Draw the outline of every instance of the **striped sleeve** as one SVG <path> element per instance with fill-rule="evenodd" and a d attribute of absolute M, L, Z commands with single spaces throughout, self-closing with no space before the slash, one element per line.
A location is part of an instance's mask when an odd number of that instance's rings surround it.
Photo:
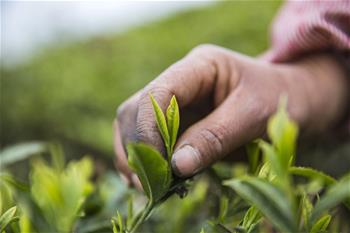
<path fill-rule="evenodd" d="M 272 25 L 271 38 L 271 48 L 265 58 L 272 62 L 284 62 L 295 58 L 301 55 L 315 51 L 330 50 L 334 50 L 344 55 L 348 61 L 350 46 L 350 0 L 336 0 L 332 1 L 313 0 L 309 1 L 289 1 L 281 8 Z"/>

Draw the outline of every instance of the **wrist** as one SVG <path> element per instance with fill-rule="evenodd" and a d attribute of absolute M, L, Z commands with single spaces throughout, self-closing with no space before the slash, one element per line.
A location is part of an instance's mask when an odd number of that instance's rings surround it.
<path fill-rule="evenodd" d="M 296 62 L 289 65 L 292 72 L 286 76 L 287 81 L 292 88 L 290 98 L 291 100 L 296 99 L 294 104 L 301 105 L 297 108 L 302 110 L 299 114 L 299 118 L 302 127 L 308 131 L 322 131 L 336 125 L 342 118 L 345 114 L 349 98 L 349 81 L 345 70 L 332 55 L 326 54 L 320 54 L 312 56 L 306 57 Z"/>

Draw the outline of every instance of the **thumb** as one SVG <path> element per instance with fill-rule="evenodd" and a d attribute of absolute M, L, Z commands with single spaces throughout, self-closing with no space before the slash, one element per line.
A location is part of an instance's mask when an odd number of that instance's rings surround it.
<path fill-rule="evenodd" d="M 239 95 L 237 95 L 237 98 L 227 99 L 212 113 L 186 130 L 179 139 L 172 157 L 172 166 L 175 173 L 181 177 L 187 177 L 192 175 L 209 166 L 240 146 L 257 137 L 263 133 L 265 122 L 264 117 L 257 117 L 258 110 L 255 104 L 249 105 L 245 105 L 239 104 L 245 101 L 238 101 Z"/>

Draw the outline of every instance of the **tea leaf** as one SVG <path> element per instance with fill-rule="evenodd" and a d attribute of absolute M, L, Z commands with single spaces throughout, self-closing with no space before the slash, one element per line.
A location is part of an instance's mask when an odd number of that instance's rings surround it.
<path fill-rule="evenodd" d="M 323 181 L 327 186 L 332 185 L 336 183 L 336 180 L 332 177 L 320 171 L 307 167 L 290 167 L 289 170 L 290 173 L 294 175 L 298 175 L 306 177 L 312 179 L 318 179 Z"/>
<path fill-rule="evenodd" d="M 262 141 L 261 140 L 259 144 L 262 150 L 266 161 L 269 166 L 270 170 L 269 172 L 270 174 L 272 170 L 272 175 L 276 175 L 279 179 L 283 179 L 283 182 L 287 174 L 287 172 L 284 167 L 280 162 L 279 157 L 274 147 L 266 142 Z"/>
<path fill-rule="evenodd" d="M 228 209 L 228 205 L 229 199 L 225 196 L 224 196 L 220 198 L 220 206 L 219 211 L 218 222 L 222 223 L 223 221 L 224 223 L 224 217 L 225 219 Z"/>
<path fill-rule="evenodd" d="M 46 143 L 38 142 L 28 142 L 26 143 L 22 143 L 16 144 L 12 146 L 7 147 L 0 152 L 0 167 L 4 167 L 12 164 L 26 159 L 33 155 L 38 154 L 39 154 L 46 151 L 47 149 L 47 145 Z"/>
<path fill-rule="evenodd" d="M 153 107 L 153 109 L 155 116 L 158 128 L 160 132 L 164 142 L 166 148 L 170 147 L 170 138 L 168 129 L 166 119 L 162 110 L 155 99 L 154 98 L 151 94 L 149 94 Z"/>
<path fill-rule="evenodd" d="M 122 217 L 119 211 L 117 211 L 117 217 L 119 229 L 121 233 L 123 233 L 124 232 L 123 221 Z"/>
<path fill-rule="evenodd" d="M 255 174 L 258 168 L 259 162 L 259 151 L 260 153 L 259 145 L 258 141 L 254 141 L 254 142 L 249 143 L 246 147 L 247 154 L 248 156 L 250 171 L 253 174 Z"/>
<path fill-rule="evenodd" d="M 177 101 L 175 96 L 172 96 L 171 100 L 166 112 L 167 120 L 167 127 L 169 132 L 169 136 L 170 144 L 169 142 L 170 150 L 170 154 L 168 154 L 169 160 L 170 162 L 175 142 L 176 144 L 177 135 L 179 127 L 180 121 L 179 109 Z"/>
<path fill-rule="evenodd" d="M 244 199 L 256 206 L 271 222 L 274 225 L 280 230 L 284 232 L 297 232 L 296 222 L 292 213 L 291 210 L 292 209 L 286 196 L 278 189 L 273 185 L 265 180 L 259 178 L 247 177 L 243 177 L 245 178 L 235 179 L 224 182 L 224 184 L 232 188 Z"/>
<path fill-rule="evenodd" d="M 29 189 L 29 185 L 23 182 L 16 179 L 11 175 L 7 173 L 0 173 L 0 181 L 6 182 L 8 184 L 12 187 L 18 190 L 23 191 L 28 191 Z"/>
<path fill-rule="evenodd" d="M 15 206 L 6 211 L 0 218 L 0 232 L 3 232 L 8 225 L 12 222 L 18 220 L 18 217 L 14 217 L 14 216 L 16 212 L 17 207 Z"/>
<path fill-rule="evenodd" d="M 119 233 L 116 222 L 114 219 L 111 219 L 112 226 L 113 232 L 114 233 Z"/>
<path fill-rule="evenodd" d="M 127 224 L 125 225 L 130 226 L 131 222 L 132 224 L 133 214 L 133 198 L 131 194 L 128 198 L 128 206 L 127 221 L 126 220 Z"/>
<path fill-rule="evenodd" d="M 328 214 L 324 216 L 319 219 L 312 227 L 310 233 L 317 233 L 321 232 L 326 231 L 327 228 L 331 220 L 331 215 Z"/>
<path fill-rule="evenodd" d="M 261 215 L 259 210 L 254 206 L 251 206 L 247 211 L 243 219 L 243 223 L 242 224 L 243 228 L 247 230 L 252 229 L 250 228 L 261 219 Z"/>
<path fill-rule="evenodd" d="M 277 150 L 279 156 L 278 157 L 279 162 L 282 168 L 286 169 L 289 166 L 293 156 L 294 156 L 295 152 L 296 139 L 298 134 L 298 128 L 295 122 L 290 119 L 286 110 L 287 102 L 286 104 L 286 99 L 282 99 L 279 107 L 277 113 L 272 116 L 269 120 L 267 130 L 269 136 L 274 146 Z"/>
<path fill-rule="evenodd" d="M 45 219 L 49 226 L 60 232 L 70 232 L 73 225 L 80 213 L 81 209 L 86 197 L 92 192 L 93 185 L 89 180 L 92 174 L 93 168 L 92 161 L 88 158 L 83 158 L 78 161 L 72 161 L 68 164 L 67 168 L 60 172 L 56 169 L 47 165 L 44 161 L 40 160 L 35 161 L 30 179 L 32 184 L 31 189 L 31 197 L 27 199 L 32 199 L 32 207 L 35 206 L 42 212 Z M 37 212 L 34 217 L 37 217 Z"/>
<path fill-rule="evenodd" d="M 207 227 L 209 232 L 218 233 L 233 233 L 223 225 L 221 224 L 219 224 L 213 221 L 207 221 L 208 226 Z"/>
<path fill-rule="evenodd" d="M 170 186 L 172 180 L 170 168 L 168 163 L 158 151 L 147 145 L 142 143 L 129 143 L 127 147 L 128 155 L 129 156 L 128 161 L 129 165 L 132 169 L 138 176 L 145 192 L 149 199 L 154 202 L 158 201 L 168 190 Z"/>
<path fill-rule="evenodd" d="M 307 194 L 305 191 L 303 191 L 300 202 L 300 219 L 301 223 L 303 223 L 304 227 L 304 228 L 309 229 L 309 220 L 313 207 L 312 203 L 311 203 Z"/>
<path fill-rule="evenodd" d="M 317 203 L 314 208 L 311 218 L 311 223 L 315 222 L 318 217 L 324 212 L 334 207 L 339 204 L 343 201 L 350 198 L 350 175 L 348 175 L 343 178 L 337 183 L 330 187 L 330 188 L 326 193 Z"/>

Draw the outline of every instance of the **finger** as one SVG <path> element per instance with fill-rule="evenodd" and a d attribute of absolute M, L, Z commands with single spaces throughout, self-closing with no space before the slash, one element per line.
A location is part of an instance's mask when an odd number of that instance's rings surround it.
<path fill-rule="evenodd" d="M 141 92 L 139 91 L 133 95 L 121 105 L 118 107 L 117 112 L 117 119 L 119 123 L 118 125 L 120 134 L 120 139 L 125 151 L 126 151 L 126 146 L 129 141 L 135 141 L 136 139 L 136 133 L 135 133 L 137 114 L 138 106 L 138 102 L 140 98 Z"/>
<path fill-rule="evenodd" d="M 120 129 L 119 128 L 118 122 L 116 119 L 113 124 L 114 132 L 114 150 L 116 155 L 115 164 L 117 168 L 121 173 L 122 179 L 129 185 L 131 184 L 132 180 L 132 172 L 128 166 L 127 157 L 121 141 Z"/>
<path fill-rule="evenodd" d="M 116 154 L 116 158 L 115 163 L 117 168 L 121 173 L 120 175 L 122 180 L 129 186 L 134 186 L 137 190 L 142 191 L 143 191 L 143 189 L 140 181 L 136 174 L 134 174 L 131 170 L 128 165 L 127 158 L 124 148 L 122 145 L 119 131 L 120 132 L 117 119 L 116 121 L 115 119 L 113 126 L 114 126 L 115 137 L 114 144 L 114 149 Z"/>
<path fill-rule="evenodd" d="M 133 174 L 131 178 L 132 180 L 133 185 L 138 191 L 143 192 L 143 188 L 141 183 L 137 175 L 135 174 Z"/>
<path fill-rule="evenodd" d="M 138 105 L 138 109 L 136 123 L 136 136 L 137 140 L 154 146 L 164 154 L 164 145 L 158 130 L 155 119 L 151 102 L 149 98 L 149 93 L 151 93 L 159 104 L 164 112 L 173 94 L 176 96 L 181 109 L 196 101 L 213 94 L 213 90 L 219 84 L 224 87 L 220 93 L 220 98 L 224 98 L 221 93 L 226 93 L 227 86 L 225 82 L 229 80 L 229 75 L 224 67 L 226 65 L 224 52 L 220 51 L 215 47 L 211 46 L 205 46 L 200 48 L 196 49 L 183 59 L 166 70 L 156 79 L 147 86 L 142 92 Z"/>
<path fill-rule="evenodd" d="M 243 89 L 237 90 L 212 113 L 205 118 L 189 128 L 179 139 L 172 158 L 172 166 L 176 174 L 183 177 L 190 176 L 194 174 L 218 160 L 222 158 L 227 154 L 242 145 L 263 133 L 269 111 L 265 111 L 260 107 L 265 105 L 249 91 L 242 88 Z"/>

